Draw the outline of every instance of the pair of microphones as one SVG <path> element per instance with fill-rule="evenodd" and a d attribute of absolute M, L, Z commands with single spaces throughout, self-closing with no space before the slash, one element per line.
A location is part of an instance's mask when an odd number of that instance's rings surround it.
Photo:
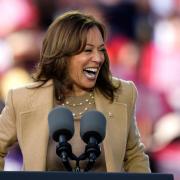
<path fill-rule="evenodd" d="M 74 154 L 73 155 L 71 144 L 67 142 L 73 137 L 74 133 L 74 120 L 72 112 L 67 108 L 63 106 L 60 106 L 53 108 L 48 115 L 49 133 L 53 140 L 59 143 L 56 147 L 56 154 L 60 157 L 61 161 L 68 172 L 69 171 L 75 171 L 77 172 L 82 171 L 80 167 L 80 161 L 88 159 L 87 164 L 84 170 L 84 171 L 88 171 L 92 169 L 94 164 L 101 153 L 101 149 L 99 144 L 103 141 L 105 137 L 106 127 L 106 120 L 105 116 L 101 112 L 94 110 L 86 111 L 83 115 L 80 120 L 80 136 L 81 138 L 86 144 L 84 153 L 82 154 L 78 157 Z M 69 161 L 69 159 L 77 161 L 76 162 L 76 167 L 73 169 Z"/>

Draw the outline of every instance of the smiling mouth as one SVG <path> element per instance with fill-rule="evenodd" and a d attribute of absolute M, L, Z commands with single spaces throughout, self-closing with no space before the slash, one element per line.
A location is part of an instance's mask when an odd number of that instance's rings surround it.
<path fill-rule="evenodd" d="M 96 79 L 98 73 L 98 69 L 100 68 L 94 68 L 90 67 L 92 68 L 87 68 L 83 69 L 83 71 L 85 75 L 88 79 L 92 80 Z"/>

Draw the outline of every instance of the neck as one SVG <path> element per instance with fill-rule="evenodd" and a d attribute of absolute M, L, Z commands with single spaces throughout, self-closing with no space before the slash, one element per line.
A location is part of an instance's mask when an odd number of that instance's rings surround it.
<path fill-rule="evenodd" d="M 82 96 L 86 94 L 87 93 L 92 92 L 93 89 L 82 89 L 75 87 L 74 86 L 73 90 L 68 93 L 68 95 L 73 96 Z"/>

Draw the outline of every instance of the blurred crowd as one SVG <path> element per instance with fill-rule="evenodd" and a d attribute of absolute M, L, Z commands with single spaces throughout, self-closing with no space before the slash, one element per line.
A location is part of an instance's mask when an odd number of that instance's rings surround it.
<path fill-rule="evenodd" d="M 91 1 L 78 0 L 0 0 L 0 10 L 1 14 L 0 21 L 0 111 L 2 110 L 8 90 L 32 81 L 31 76 L 38 60 L 43 36 L 49 25 L 56 16 L 66 11 L 74 9 L 78 9 L 93 15 L 106 25 L 108 31 L 107 50 L 109 54 L 112 74 L 120 78 L 134 81 L 138 89 L 137 114 L 137 121 L 140 131 L 142 140 L 145 145 L 147 154 L 149 154 L 152 172 L 173 173 L 176 180 L 180 180 L 180 82 L 180 75 L 178 75 L 180 70 L 180 0 L 89 0 Z M 22 156 L 17 144 L 7 156 L 5 170 L 18 170 L 21 168 Z"/>

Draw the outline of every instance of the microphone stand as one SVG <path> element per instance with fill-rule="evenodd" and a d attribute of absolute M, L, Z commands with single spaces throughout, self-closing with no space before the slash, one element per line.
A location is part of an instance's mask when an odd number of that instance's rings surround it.
<path fill-rule="evenodd" d="M 72 152 L 72 148 L 70 144 L 66 141 L 66 137 L 62 135 L 62 136 L 59 137 L 59 143 L 56 147 L 56 153 L 60 158 L 63 164 L 67 171 L 72 171 L 72 167 L 69 162 L 69 157 L 72 160 L 77 160 L 77 158 Z"/>
<path fill-rule="evenodd" d="M 82 160 L 88 159 L 88 162 L 86 167 L 84 170 L 85 173 L 91 169 L 92 169 L 93 165 L 95 164 L 96 160 L 99 156 L 101 152 L 100 146 L 99 145 L 97 141 L 94 137 L 90 137 L 89 140 L 89 141 L 85 148 L 85 152 L 78 157 L 72 153 L 72 148 L 70 144 L 66 141 L 66 137 L 64 136 L 60 136 L 59 139 L 59 143 L 56 147 L 56 153 L 60 158 L 63 164 L 67 171 L 81 172 L 81 169 L 79 163 Z M 69 159 L 77 161 L 76 162 L 76 166 L 74 170 L 73 169 L 69 161 Z"/>
<path fill-rule="evenodd" d="M 86 168 L 83 170 L 86 172 L 90 170 L 90 168 L 91 170 L 94 164 L 95 164 L 96 160 L 100 155 L 101 151 L 100 147 L 97 141 L 94 137 L 90 137 L 89 140 L 89 141 L 85 148 L 85 153 L 83 153 L 83 154 L 79 156 L 78 160 L 81 161 L 79 160 L 84 160 L 88 158 L 88 162 Z"/>
<path fill-rule="evenodd" d="M 97 141 L 94 137 L 90 137 L 89 140 L 88 144 L 86 146 L 85 151 L 85 155 L 86 153 L 89 160 L 87 165 L 84 171 L 90 171 L 88 170 L 92 169 L 93 165 L 95 164 L 96 160 L 99 156 L 101 152 L 100 147 Z"/>

